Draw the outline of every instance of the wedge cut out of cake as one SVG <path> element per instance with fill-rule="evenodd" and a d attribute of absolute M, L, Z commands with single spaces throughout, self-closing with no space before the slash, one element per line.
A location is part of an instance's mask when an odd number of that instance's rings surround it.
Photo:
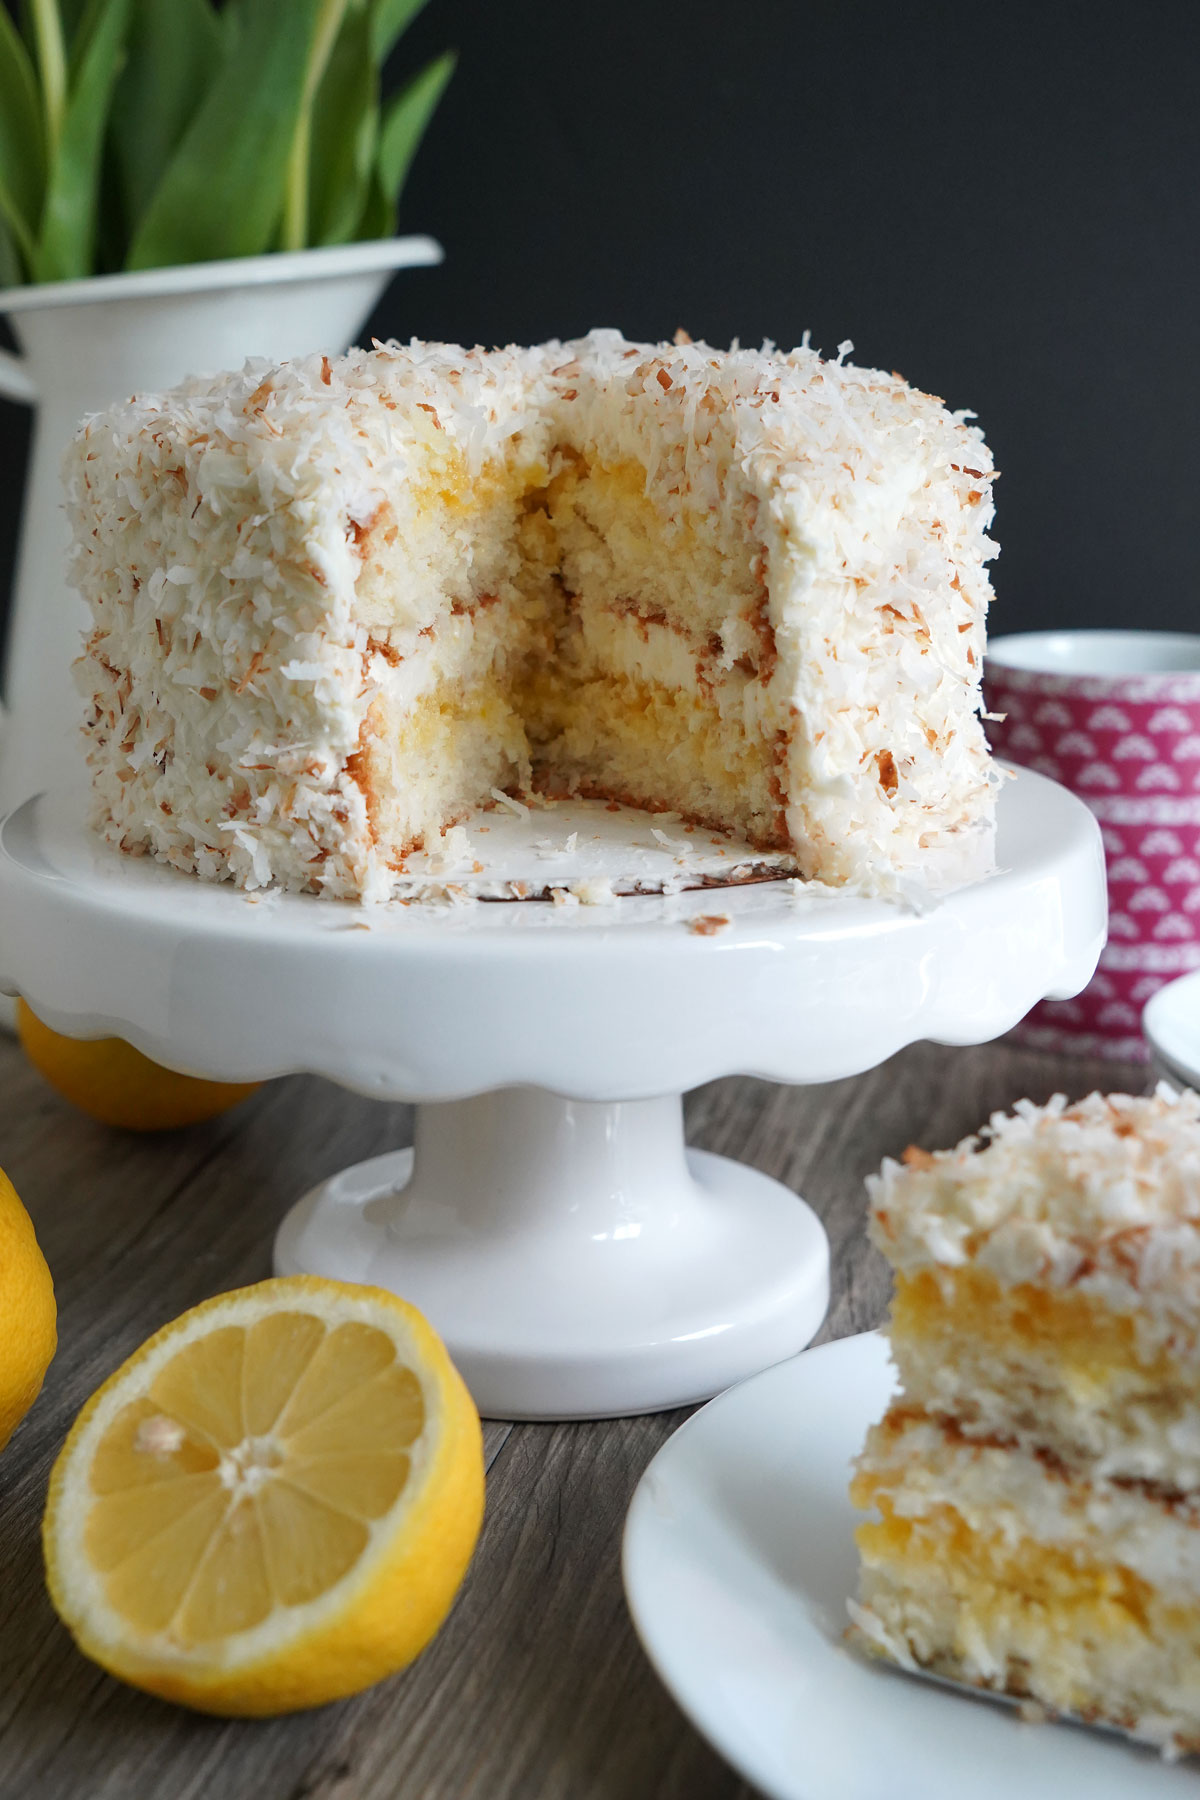
<path fill-rule="evenodd" d="M 860 1601 L 851 1607 L 859 1644 L 899 1666 L 1037 1702 L 1051 1711 L 1112 1725 L 1171 1754 L 1200 1751 L 1200 1097 L 1163 1088 L 1152 1097 L 1094 1095 L 1070 1107 L 1061 1099 L 994 1117 L 983 1136 L 940 1154 L 913 1152 L 871 1182 L 872 1236 L 896 1272 L 889 1338 L 901 1389 L 858 1460 L 851 1497 L 874 1515 L 859 1527 Z"/>
<path fill-rule="evenodd" d="M 79 670 L 97 825 L 113 843 L 209 879 L 383 898 L 406 858 L 498 794 L 581 795 L 673 812 L 786 856 L 800 876 L 886 895 L 912 882 L 938 891 L 992 869 L 995 777 L 979 719 L 993 464 L 978 428 L 901 379 L 808 349 L 722 352 L 688 341 L 648 346 L 597 330 L 581 341 L 487 351 L 416 342 L 245 370 L 133 401 L 84 422 L 65 464 L 74 576 L 94 621 Z"/>

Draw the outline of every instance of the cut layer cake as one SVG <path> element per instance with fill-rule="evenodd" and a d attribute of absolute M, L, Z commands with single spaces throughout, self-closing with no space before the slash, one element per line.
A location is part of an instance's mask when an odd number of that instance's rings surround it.
<path fill-rule="evenodd" d="M 977 429 L 898 378 L 800 350 L 722 353 L 699 344 L 639 345 L 599 330 L 576 342 L 488 352 L 416 343 L 246 370 L 134 401 L 84 422 L 65 464 L 76 578 L 94 619 L 80 671 L 97 824 L 114 843 L 210 878 L 350 895 L 384 895 L 406 856 L 500 793 L 580 794 L 669 811 L 791 856 L 801 875 L 884 894 L 910 882 L 944 888 L 992 868 L 994 778 L 978 714 L 988 579 L 992 463 Z"/>

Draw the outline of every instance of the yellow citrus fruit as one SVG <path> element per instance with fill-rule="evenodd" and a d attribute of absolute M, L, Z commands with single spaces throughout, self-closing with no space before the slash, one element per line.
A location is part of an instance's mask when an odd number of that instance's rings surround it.
<path fill-rule="evenodd" d="M 51 1276 L 36 1239 L 33 1225 L 7 1177 L 0 1171 L 0 1450 L 37 1398 L 56 1347 L 56 1307 Z"/>
<path fill-rule="evenodd" d="M 240 1103 L 262 1085 L 221 1083 L 182 1075 L 162 1067 L 120 1039 L 78 1040 L 57 1033 L 43 1023 L 22 999 L 17 1006 L 18 1037 L 31 1063 L 63 1097 L 103 1124 L 139 1131 L 165 1130 L 203 1122 Z"/>
<path fill-rule="evenodd" d="M 263 1716 L 318 1705 L 359 1690 L 408 1664 L 434 1635 L 454 1600 L 479 1534 L 484 1490 L 481 1427 L 467 1390 L 431 1326 L 411 1307 L 384 1290 L 303 1276 L 271 1280 L 206 1301 L 154 1335 L 98 1390 L 79 1415 L 53 1471 L 43 1526 L 48 1582 L 53 1604 L 86 1655 L 133 1684 L 203 1711 Z"/>

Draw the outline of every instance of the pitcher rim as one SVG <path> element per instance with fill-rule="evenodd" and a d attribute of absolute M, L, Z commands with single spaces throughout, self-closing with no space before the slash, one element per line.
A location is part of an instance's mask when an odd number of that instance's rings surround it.
<path fill-rule="evenodd" d="M 123 298 L 154 299 L 189 293 L 325 279 L 392 268 L 436 266 L 444 260 L 443 246 L 427 235 L 413 235 L 391 238 L 171 266 L 131 272 L 122 271 L 68 281 L 20 285 L 0 290 L 0 312 L 11 314 L 46 307 L 62 307 Z"/>

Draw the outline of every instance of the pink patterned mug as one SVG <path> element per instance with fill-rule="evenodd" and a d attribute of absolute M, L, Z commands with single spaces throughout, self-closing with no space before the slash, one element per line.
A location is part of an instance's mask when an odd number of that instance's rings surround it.
<path fill-rule="evenodd" d="M 1141 1009 L 1158 987 L 1200 965 L 1200 636 L 1138 631 L 1029 632 L 992 641 L 985 660 L 984 691 L 991 720 L 988 734 L 997 753 L 1058 780 L 1087 803 L 1101 825 L 1106 850 L 1110 911 L 1109 940 L 1092 983 L 1074 1000 L 1042 1002 L 1013 1033 L 1029 1046 L 1144 1061 L 1149 1055 L 1140 1027 Z"/>

